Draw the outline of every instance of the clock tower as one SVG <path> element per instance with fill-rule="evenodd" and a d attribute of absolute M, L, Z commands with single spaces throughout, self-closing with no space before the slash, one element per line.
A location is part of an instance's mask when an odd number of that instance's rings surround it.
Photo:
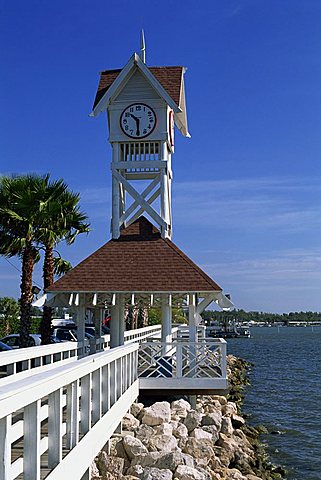
<path fill-rule="evenodd" d="M 96 116 L 101 112 L 106 111 L 109 131 L 109 141 L 112 146 L 112 210 L 111 231 L 113 239 L 118 239 L 121 229 L 127 227 L 143 214 L 147 214 L 160 231 L 163 238 L 171 239 L 172 233 L 171 185 L 172 179 L 171 157 L 174 152 L 174 124 L 184 136 L 189 137 L 187 124 L 184 83 L 185 68 L 180 66 L 148 67 L 145 62 L 145 46 L 144 37 L 142 32 L 140 56 L 135 52 L 122 69 L 102 71 L 91 116 Z"/>

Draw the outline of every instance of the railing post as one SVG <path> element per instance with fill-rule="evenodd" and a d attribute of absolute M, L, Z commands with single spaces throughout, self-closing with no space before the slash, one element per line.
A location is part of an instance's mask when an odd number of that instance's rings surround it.
<path fill-rule="evenodd" d="M 77 444 L 79 440 L 79 380 L 76 380 L 67 386 L 67 426 L 67 448 L 70 449 L 74 448 Z"/>
<path fill-rule="evenodd" d="M 12 422 L 12 415 L 8 415 L 0 420 L 0 453 L 1 451 L 0 458 L 0 478 L 4 480 L 9 480 L 10 476 L 11 460 L 11 450 L 10 433 L 10 429 Z"/>
<path fill-rule="evenodd" d="M 91 376 L 92 375 L 88 374 L 81 378 L 81 386 L 80 409 L 80 429 L 81 433 L 85 434 L 90 430 L 91 426 Z"/>
<path fill-rule="evenodd" d="M 102 413 L 104 414 L 109 410 L 110 406 L 110 364 L 106 365 L 102 368 L 102 393 L 101 391 L 102 397 Z"/>
<path fill-rule="evenodd" d="M 123 358 L 121 357 L 116 360 L 117 367 L 116 386 L 116 400 L 118 400 L 121 396 L 123 392 L 122 393 L 123 375 L 123 367 L 122 369 L 123 363 Z"/>
<path fill-rule="evenodd" d="M 92 419 L 94 423 L 95 423 L 100 420 L 102 411 L 102 404 L 101 400 L 102 394 L 101 369 L 99 367 L 92 375 L 92 387 L 93 391 L 92 396 Z"/>
<path fill-rule="evenodd" d="M 110 406 L 114 405 L 114 404 L 116 401 L 117 392 L 116 389 L 116 377 L 117 373 L 116 366 L 116 360 L 114 360 L 110 365 Z"/>
<path fill-rule="evenodd" d="M 49 395 L 48 400 L 48 468 L 53 468 L 57 466 L 60 462 L 62 458 L 62 391 L 61 389 L 60 389 Z"/>
<path fill-rule="evenodd" d="M 227 344 L 225 340 L 222 340 L 220 344 L 221 358 L 221 364 L 222 378 L 227 378 Z"/>
<path fill-rule="evenodd" d="M 24 408 L 24 452 L 23 456 L 24 472 L 24 480 L 40 480 L 40 442 L 41 434 L 40 430 L 41 422 L 40 415 L 41 401 L 37 399 L 37 401 L 29 405 Z"/>
<path fill-rule="evenodd" d="M 182 359 L 183 345 L 179 342 L 177 342 L 176 349 L 176 378 L 182 378 L 183 376 L 183 368 Z"/>

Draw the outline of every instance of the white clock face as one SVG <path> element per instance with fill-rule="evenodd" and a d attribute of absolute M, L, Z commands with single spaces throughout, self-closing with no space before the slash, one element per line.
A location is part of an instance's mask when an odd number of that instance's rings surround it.
<path fill-rule="evenodd" d="M 156 124 L 156 115 L 153 109 L 147 105 L 142 103 L 134 103 L 125 108 L 120 117 L 120 125 L 123 132 L 129 137 L 137 139 L 144 138 L 151 134 L 155 128 Z"/>

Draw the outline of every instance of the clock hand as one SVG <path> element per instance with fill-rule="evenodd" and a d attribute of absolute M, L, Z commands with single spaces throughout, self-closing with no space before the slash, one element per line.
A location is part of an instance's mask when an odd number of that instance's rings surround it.
<path fill-rule="evenodd" d="M 139 131 L 140 124 L 140 120 L 137 116 L 136 118 L 136 136 L 140 136 L 140 129 Z"/>
<path fill-rule="evenodd" d="M 136 123 L 136 136 L 140 136 L 140 128 L 139 130 L 140 122 L 140 117 L 138 117 L 134 115 L 131 112 L 130 115 L 135 121 Z"/>

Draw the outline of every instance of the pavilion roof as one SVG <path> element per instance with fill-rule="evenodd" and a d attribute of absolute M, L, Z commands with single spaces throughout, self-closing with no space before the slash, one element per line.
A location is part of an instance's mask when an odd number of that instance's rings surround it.
<path fill-rule="evenodd" d="M 143 216 L 128 227 L 122 230 L 120 237 L 109 241 L 54 283 L 47 291 L 56 293 L 61 292 L 204 292 L 223 291 L 214 281 L 172 242 L 168 239 L 163 239 L 158 229 Z"/>

